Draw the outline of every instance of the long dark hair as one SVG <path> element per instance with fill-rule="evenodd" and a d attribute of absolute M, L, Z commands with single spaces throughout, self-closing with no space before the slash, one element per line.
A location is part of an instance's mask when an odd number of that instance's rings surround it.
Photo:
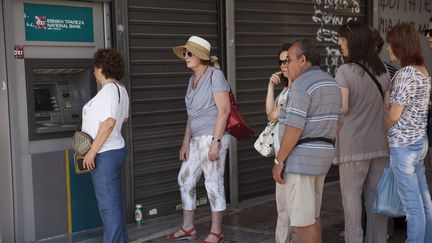
<path fill-rule="evenodd" d="M 292 44 L 287 42 L 283 44 L 278 52 L 278 60 L 280 55 L 280 54 L 285 51 L 288 51 L 289 49 L 292 45 Z M 281 81 L 285 87 L 288 86 L 288 78 L 287 78 L 282 74 L 281 73 L 280 79 Z"/>
<path fill-rule="evenodd" d="M 387 72 L 386 68 L 376 52 L 375 45 L 369 26 L 363 23 L 351 21 L 341 26 L 339 32 L 340 37 L 345 38 L 348 44 L 348 57 L 344 57 L 346 62 L 362 62 L 366 64 L 371 70 L 375 74 L 379 76 L 380 75 Z"/>

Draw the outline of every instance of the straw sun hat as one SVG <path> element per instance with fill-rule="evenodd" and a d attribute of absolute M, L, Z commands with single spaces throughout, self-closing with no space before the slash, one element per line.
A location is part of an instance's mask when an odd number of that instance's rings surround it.
<path fill-rule="evenodd" d="M 210 56 L 210 54 L 211 44 L 206 40 L 200 37 L 196 36 L 191 36 L 185 45 L 179 46 L 172 48 L 173 51 L 175 55 L 179 57 L 180 59 L 185 60 L 185 58 L 183 55 L 183 51 L 188 50 L 193 53 L 193 55 L 197 57 L 202 60 L 210 60 L 217 67 L 220 65 L 217 63 L 218 59 L 216 56 Z"/>

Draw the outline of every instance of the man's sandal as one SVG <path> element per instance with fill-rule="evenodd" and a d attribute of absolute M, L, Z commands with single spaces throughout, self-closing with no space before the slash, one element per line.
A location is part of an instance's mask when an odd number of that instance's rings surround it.
<path fill-rule="evenodd" d="M 204 240 L 203 239 L 202 243 L 222 243 L 224 240 L 224 236 L 222 232 L 218 234 L 213 232 L 210 232 L 209 235 L 212 235 L 218 238 L 219 239 L 215 242 L 212 242 Z"/>
<path fill-rule="evenodd" d="M 182 228 L 179 229 L 185 234 L 176 237 L 175 235 L 175 231 L 174 233 L 170 233 L 166 238 L 166 240 L 172 241 L 187 240 L 195 240 L 197 237 L 196 233 L 194 234 L 191 233 L 196 232 L 195 226 L 194 228 L 190 229 L 191 230 L 186 230 Z"/>

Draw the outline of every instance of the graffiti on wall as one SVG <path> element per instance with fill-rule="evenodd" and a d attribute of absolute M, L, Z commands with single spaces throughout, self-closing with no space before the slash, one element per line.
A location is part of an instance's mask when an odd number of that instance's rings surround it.
<path fill-rule="evenodd" d="M 377 22 L 375 26 L 380 32 L 384 40 L 386 35 L 396 24 L 403 22 L 411 23 L 422 35 L 428 27 L 429 18 L 432 17 L 432 0 L 377 0 L 378 8 L 379 12 Z M 421 35 L 420 38 L 422 49 L 425 54 L 424 56 L 426 65 L 428 69 L 432 69 L 432 58 L 425 36 Z M 383 60 L 389 60 L 388 53 L 384 51 L 380 55 Z M 385 45 L 383 51 L 387 48 Z"/>
<path fill-rule="evenodd" d="M 343 63 L 343 57 L 338 46 L 336 46 L 338 42 L 338 27 L 351 20 L 357 20 L 357 16 L 360 12 L 360 6 L 359 1 L 355 0 L 312 0 L 314 7 L 314 13 L 312 17 L 313 22 L 321 24 L 316 33 L 316 41 L 325 45 L 325 60 L 326 70 L 330 75 L 335 75 L 338 66 Z"/>
<path fill-rule="evenodd" d="M 423 33 L 425 29 L 428 29 L 427 23 L 429 19 L 427 16 L 430 16 L 432 13 L 432 0 L 379 0 L 379 9 L 381 13 L 378 22 L 378 30 L 382 33 L 387 33 L 392 27 L 401 22 L 408 22 L 412 24 L 417 27 L 419 32 Z M 420 16 L 426 16 L 425 18 Z"/>

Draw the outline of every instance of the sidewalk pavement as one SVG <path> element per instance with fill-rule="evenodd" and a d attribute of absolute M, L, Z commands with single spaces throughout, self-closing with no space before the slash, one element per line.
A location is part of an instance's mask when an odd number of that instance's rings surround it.
<path fill-rule="evenodd" d="M 277 216 L 274 195 L 272 195 L 248 201 L 240 204 L 235 208 L 228 210 L 223 221 L 223 226 L 225 242 L 230 243 L 266 243 L 275 242 L 274 237 L 274 231 L 276 224 L 276 218 Z M 344 228 L 343 210 L 342 208 L 339 181 L 328 183 L 324 186 L 323 201 L 321 215 L 323 238 L 323 242 L 328 243 L 344 243 L 344 239 L 340 235 Z M 179 224 L 171 228 L 162 231 L 152 235 L 145 236 L 137 240 L 131 241 L 134 243 L 141 243 L 145 242 L 154 243 L 162 243 L 171 242 L 164 239 L 167 234 L 178 229 Z M 209 231 L 211 222 L 208 214 L 206 215 L 198 216 L 199 220 L 196 226 L 198 234 L 198 239 L 194 241 L 185 241 L 192 243 L 200 243 L 207 235 Z M 393 236 L 389 238 L 389 243 L 403 243 L 405 239 L 405 229 L 398 228 Z M 143 227 L 147 227 L 145 223 Z"/>
<path fill-rule="evenodd" d="M 226 242 L 234 243 L 235 242 L 254 243 L 275 242 L 274 237 L 274 231 L 276 224 L 276 220 L 277 216 L 274 195 L 272 195 L 245 202 L 240 204 L 234 209 L 228 211 L 223 221 L 223 228 Z M 342 238 L 338 237 L 339 232 L 343 231 L 343 216 L 340 198 L 339 182 L 333 182 L 325 185 L 323 199 L 322 221 L 324 242 L 344 242 Z M 200 242 L 206 237 L 210 227 L 210 221 L 208 221 L 197 224 L 198 238 L 196 241 L 190 241 L 191 243 Z M 154 239 L 148 239 L 144 238 L 133 242 L 135 243 L 148 242 L 156 243 L 166 242 L 162 236 Z M 171 229 L 176 231 L 176 228 Z"/>
<path fill-rule="evenodd" d="M 229 207 L 225 214 L 223 221 L 223 229 L 226 243 L 260 243 L 275 242 L 274 237 L 274 232 L 277 216 L 275 199 L 274 195 L 266 196 L 245 201 L 240 203 L 234 207 Z M 343 243 L 345 239 L 340 235 L 344 228 L 343 212 L 340 192 L 339 181 L 324 184 L 323 199 L 321 213 L 323 243 Z M 134 225 L 128 225 L 129 238 L 131 243 L 161 243 L 166 242 L 165 237 L 168 233 L 176 231 L 181 224 L 182 216 L 181 212 L 172 215 L 151 219 L 145 220 L 143 225 L 138 226 Z M 40 241 L 46 243 L 60 243 L 69 242 L 92 243 L 98 243 L 102 242 L 102 229 L 100 228 L 95 230 L 63 237 L 48 240 Z M 198 239 L 194 241 L 184 241 L 182 242 L 198 243 L 202 241 L 207 235 L 209 231 L 211 222 L 210 207 L 199 207 L 196 212 L 196 227 L 198 234 Z M 400 218 L 395 221 L 395 232 L 388 240 L 389 243 L 403 243 L 406 236 L 406 231 L 404 227 L 404 218 Z M 426 169 L 430 189 L 432 189 L 432 174 L 429 164 Z"/>

